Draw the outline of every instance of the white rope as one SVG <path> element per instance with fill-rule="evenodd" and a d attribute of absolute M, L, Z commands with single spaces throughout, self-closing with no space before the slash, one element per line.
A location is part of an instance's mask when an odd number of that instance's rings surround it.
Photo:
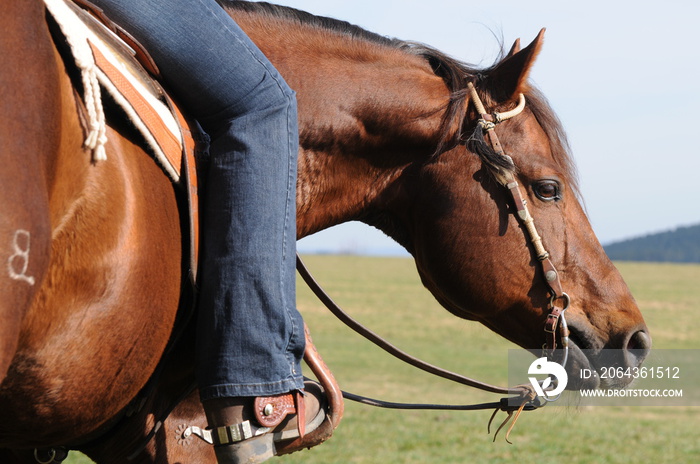
<path fill-rule="evenodd" d="M 518 213 L 523 223 L 527 230 L 530 237 L 531 242 L 535 250 L 536 256 L 540 259 L 540 257 L 545 257 L 549 256 L 549 254 L 543 245 L 542 240 L 538 232 L 534 223 L 534 219 L 531 215 L 526 205 L 524 205 L 524 209 Z"/>
<path fill-rule="evenodd" d="M 497 124 L 520 114 L 524 110 L 526 101 L 524 95 L 520 92 L 517 106 L 513 109 L 502 113 L 493 113 L 494 122 L 491 124 Z M 473 83 L 469 82 L 468 87 L 472 101 L 480 116 L 487 114 L 486 110 Z M 479 121 L 487 122 L 483 119 Z M 489 127 L 484 129 L 489 130 Z"/>
<path fill-rule="evenodd" d="M 480 116 L 486 114 L 486 110 L 481 100 L 475 87 L 472 82 L 468 82 L 468 89 L 472 98 L 472 101 Z"/>
<path fill-rule="evenodd" d="M 81 70 L 85 104 L 88 115 L 88 132 L 84 146 L 92 151 L 94 161 L 106 160 L 105 145 L 107 141 L 105 116 L 102 104 L 100 86 L 98 81 L 94 57 L 88 41 L 88 36 L 79 18 L 68 6 L 64 0 L 44 0 L 45 4 L 59 26 L 72 50 L 76 65 Z"/>
<path fill-rule="evenodd" d="M 525 104 L 525 99 L 524 95 L 520 92 L 519 97 L 518 105 L 512 110 L 506 112 L 500 113 L 494 113 L 494 118 L 497 124 L 501 122 L 514 117 L 520 114 L 524 110 Z"/>

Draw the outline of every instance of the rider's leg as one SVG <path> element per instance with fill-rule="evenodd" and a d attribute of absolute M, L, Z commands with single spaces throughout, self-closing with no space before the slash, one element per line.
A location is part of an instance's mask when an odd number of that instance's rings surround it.
<path fill-rule="evenodd" d="M 300 362 L 305 347 L 303 321 L 295 306 L 296 174 L 298 135 L 295 94 L 266 58 L 214 0 L 95 0 L 113 20 L 125 26 L 151 52 L 163 75 L 166 86 L 199 122 L 212 139 L 209 166 L 204 179 L 206 192 L 203 199 L 202 265 L 198 311 L 198 379 L 202 401 L 214 425 L 220 425 L 241 412 L 221 412 L 224 405 L 249 404 L 248 397 L 279 394 L 304 388 Z"/>

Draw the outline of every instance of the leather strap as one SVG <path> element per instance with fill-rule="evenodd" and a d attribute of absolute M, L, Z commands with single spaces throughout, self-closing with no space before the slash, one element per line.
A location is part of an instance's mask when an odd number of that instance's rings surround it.
<path fill-rule="evenodd" d="M 323 290 L 310 273 L 297 253 L 297 269 L 308 286 L 333 314 L 350 328 L 379 347 L 396 357 L 413 366 L 437 376 L 462 384 L 494 393 L 524 395 L 529 393 L 529 389 L 516 387 L 512 389 L 491 385 L 438 367 L 418 359 L 399 349 L 355 320 L 334 302 L 330 296 Z"/>
<path fill-rule="evenodd" d="M 285 417 L 289 414 L 294 414 L 298 411 L 295 406 L 295 395 L 291 393 L 265 397 L 257 397 L 254 401 L 254 411 L 257 422 L 266 427 L 274 427 L 280 424 Z"/>
<path fill-rule="evenodd" d="M 326 397 L 328 401 L 329 407 L 328 415 L 334 430 L 338 426 L 342 419 L 344 412 L 344 408 L 343 393 L 332 372 L 322 358 L 312 340 L 308 326 L 305 325 L 305 330 L 306 346 L 304 354 L 304 360 L 318 380 L 326 393 Z"/>
<path fill-rule="evenodd" d="M 512 171 L 506 171 L 489 163 L 485 163 L 499 183 L 508 189 L 517 211 L 517 216 L 521 220 L 534 247 L 546 281 L 551 293 L 551 298 L 549 307 L 550 311 L 545 321 L 544 329 L 546 342 L 544 348 L 551 353 L 555 352 L 557 328 L 560 328 L 560 335 L 563 348 L 567 351 L 569 333 L 564 316 L 564 311 L 569 307 L 569 296 L 563 291 L 559 275 L 548 253 L 543 247 L 541 238 L 534 225 L 534 220 L 528 211 L 527 204 Z M 469 87 L 473 103 L 477 109 L 480 119 L 479 123 L 480 129 L 484 131 L 493 150 L 498 154 L 511 160 L 505 153 L 494 127 L 502 120 L 486 112 L 474 85 L 470 83 Z M 563 306 L 556 306 L 555 301 L 564 300 Z"/>

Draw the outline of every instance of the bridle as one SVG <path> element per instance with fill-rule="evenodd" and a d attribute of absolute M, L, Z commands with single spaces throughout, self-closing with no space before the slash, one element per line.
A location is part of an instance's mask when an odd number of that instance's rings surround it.
<path fill-rule="evenodd" d="M 570 297 L 563 290 L 559 274 L 542 242 L 514 174 L 515 167 L 512 159 L 504 151 L 495 131 L 496 125 L 521 113 L 525 106 L 525 97 L 521 94 L 516 108 L 507 112 L 499 113 L 487 113 L 474 85 L 470 81 L 468 88 L 471 99 L 479 115 L 477 126 L 487 138 L 493 151 L 505 161 L 513 169 L 506 169 L 482 157 L 483 162 L 499 184 L 508 190 L 516 208 L 518 218 L 531 242 L 549 289 L 549 313 L 544 324 L 545 340 L 542 353 L 547 357 L 555 355 L 557 330 L 561 340 L 563 355 L 559 363 L 565 368 L 568 358 L 569 331 L 564 314 L 570 303 Z M 335 303 L 310 274 L 300 257 L 297 254 L 297 269 L 308 286 L 332 313 L 350 328 L 387 352 L 413 366 L 437 376 L 468 386 L 490 392 L 517 396 L 504 398 L 497 402 L 468 405 L 447 405 L 392 403 L 343 392 L 344 398 L 373 406 L 396 409 L 435 409 L 466 410 L 495 409 L 488 427 L 498 411 L 506 411 L 508 416 L 496 431 L 496 435 L 510 420 L 515 411 L 514 419 L 506 434 L 506 441 L 520 413 L 524 410 L 534 410 L 553 400 L 545 397 L 537 397 L 531 385 L 521 385 L 511 388 L 505 388 L 492 385 L 437 367 L 412 356 L 396 347 L 354 319 Z"/>
<path fill-rule="evenodd" d="M 504 158 L 514 169 L 505 169 L 493 163 L 482 157 L 483 161 L 497 182 L 508 190 L 516 208 L 518 218 L 523 225 L 532 244 L 550 292 L 549 311 L 544 327 L 546 339 L 543 349 L 545 355 L 553 356 L 556 348 L 556 336 L 558 327 L 564 356 L 559 363 L 565 368 L 568 359 L 569 331 L 564 314 L 570 303 L 570 296 L 563 291 L 560 276 L 543 244 L 534 223 L 534 219 L 528 210 L 527 203 L 522 194 L 518 183 L 514 175 L 515 165 L 511 157 L 505 153 L 495 131 L 496 125 L 521 113 L 525 106 L 525 98 L 523 94 L 519 94 L 519 101 L 516 109 L 503 113 L 487 113 L 474 85 L 470 81 L 468 88 L 473 103 L 479 115 L 478 125 L 487 137 L 495 153 Z"/>

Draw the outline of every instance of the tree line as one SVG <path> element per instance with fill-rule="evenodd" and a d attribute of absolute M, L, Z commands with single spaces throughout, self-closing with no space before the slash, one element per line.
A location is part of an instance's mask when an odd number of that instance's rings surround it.
<path fill-rule="evenodd" d="M 700 263 L 700 224 L 680 227 L 673 230 L 620 241 L 604 246 L 605 251 L 612 260 L 629 261 L 667 262 L 690 263 Z"/>

